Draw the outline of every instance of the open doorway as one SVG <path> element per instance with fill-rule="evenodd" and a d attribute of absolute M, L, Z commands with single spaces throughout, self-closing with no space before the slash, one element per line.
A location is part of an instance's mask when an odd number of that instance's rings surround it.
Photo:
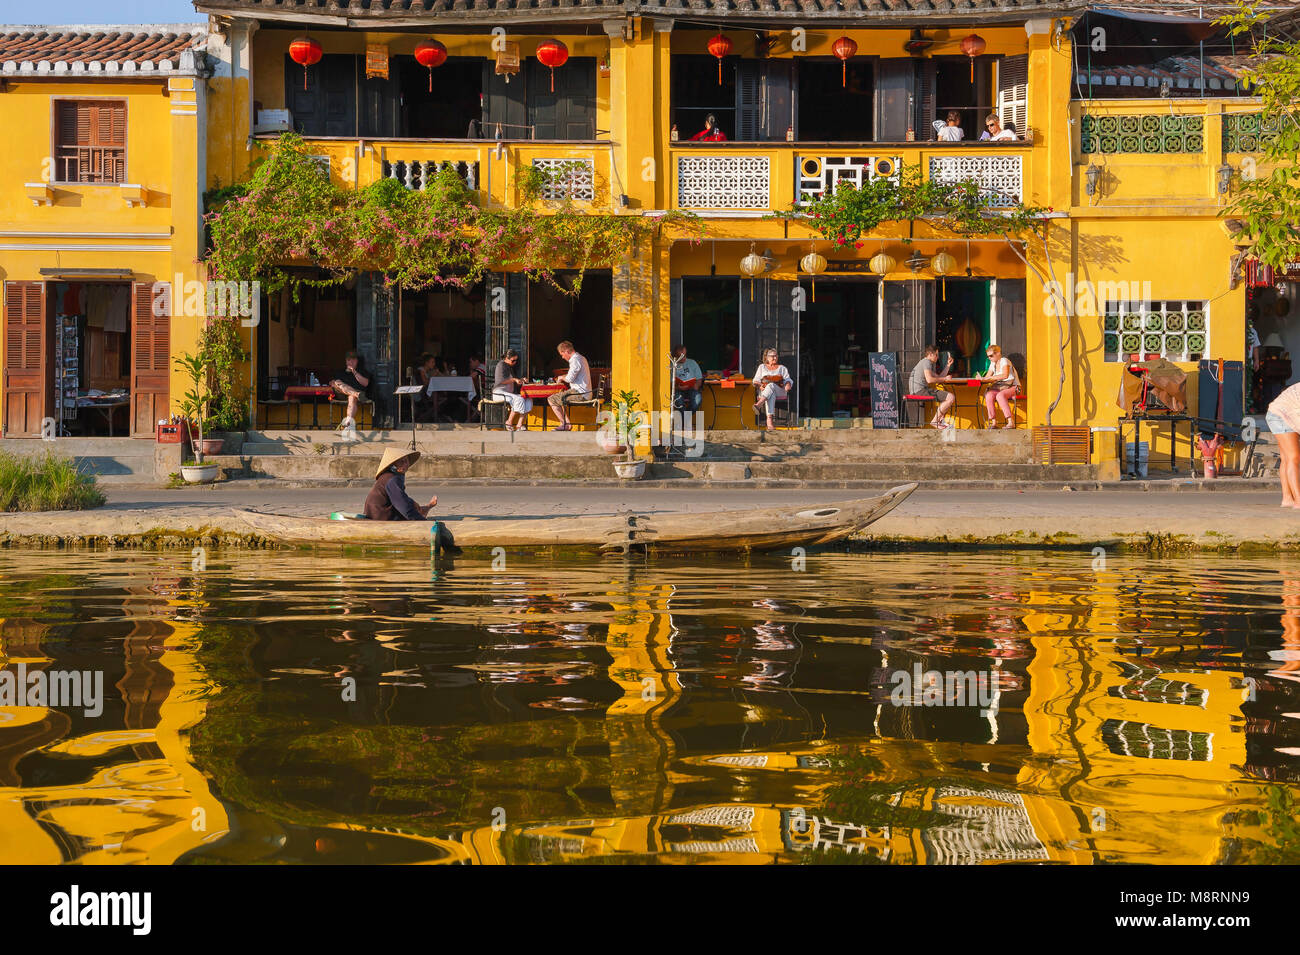
<path fill-rule="evenodd" d="M 715 116 L 717 126 L 729 140 L 737 139 L 736 108 L 736 67 L 729 62 L 723 64 L 720 83 L 718 61 L 710 55 L 675 55 L 671 61 L 671 123 L 677 127 L 680 140 L 685 141 L 705 128 L 705 117 L 710 114 Z"/>
<path fill-rule="evenodd" d="M 954 361 L 952 374 L 959 377 L 971 377 L 984 373 L 987 363 L 984 354 L 990 341 L 991 283 L 985 279 L 946 279 L 940 283 L 939 294 L 936 298 L 936 342 L 941 352 L 948 352 Z"/>
<path fill-rule="evenodd" d="M 874 89 L 874 60 L 867 58 L 858 58 L 845 63 L 829 58 L 800 58 L 798 65 L 798 140 L 805 141 L 849 142 L 869 142 L 873 139 Z"/>
<path fill-rule="evenodd" d="M 434 388 L 434 393 L 420 396 L 413 408 L 418 421 L 465 422 L 474 419 L 475 399 L 492 384 L 484 378 L 484 319 L 485 283 L 480 282 L 467 288 L 450 287 L 403 291 L 400 312 L 401 333 L 400 347 L 403 381 Z M 401 420 L 409 420 L 411 407 L 405 403 L 400 410 Z M 440 380 L 430 387 L 431 379 Z"/>
<path fill-rule="evenodd" d="M 132 288 L 127 282 L 110 283 L 64 281 L 48 283 L 47 309 L 51 323 L 50 341 L 54 368 L 54 397 L 53 412 L 58 434 L 84 436 L 123 436 L 131 432 L 132 336 L 131 332 Z"/>
<path fill-rule="evenodd" d="M 706 371 L 730 374 L 739 370 L 739 337 L 740 331 L 739 280 L 735 278 L 683 278 L 682 283 L 682 311 L 680 321 L 682 343 L 686 346 L 688 355 Z"/>
<path fill-rule="evenodd" d="M 838 412 L 860 417 L 869 412 L 869 386 L 867 380 L 867 354 L 877 349 L 878 281 L 868 279 L 822 279 L 817 285 L 815 302 L 809 300 L 801 318 L 799 339 L 802 351 L 799 364 L 802 377 L 800 392 L 800 415 L 806 417 L 831 417 Z"/>
<path fill-rule="evenodd" d="M 993 57 L 977 57 L 973 60 L 964 56 L 939 56 L 933 58 L 935 65 L 935 120 L 945 120 L 950 110 L 958 113 L 965 140 L 978 140 L 984 129 L 984 119 L 994 108 L 993 83 Z M 924 139 L 934 139 L 934 130 L 925 130 Z M 1024 131 L 1017 129 L 1017 136 L 1022 136 Z"/>
<path fill-rule="evenodd" d="M 483 60 L 477 57 L 450 57 L 432 73 L 432 85 L 429 69 L 416 62 L 403 58 L 399 68 L 402 136 L 425 139 L 451 139 L 469 137 L 476 135 L 476 122 L 482 114 L 483 74 Z"/>
<path fill-rule="evenodd" d="M 608 387 L 612 355 L 612 275 L 607 271 L 585 271 L 578 295 L 567 294 L 544 282 L 533 282 L 528 284 L 527 374 L 535 378 L 547 378 L 566 370 L 556 351 L 559 342 L 570 341 L 578 352 L 586 358 L 592 374 L 593 387 L 598 387 L 602 374 Z M 559 271 L 556 279 L 567 288 L 572 288 L 576 273 Z"/>

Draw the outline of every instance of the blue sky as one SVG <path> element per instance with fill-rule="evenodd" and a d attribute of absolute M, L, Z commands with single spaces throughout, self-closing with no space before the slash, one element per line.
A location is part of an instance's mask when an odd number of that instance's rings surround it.
<path fill-rule="evenodd" d="M 0 0 L 0 23 L 15 24 L 195 23 L 206 22 L 206 15 L 199 15 L 189 0 L 61 0 L 51 3 L 32 3 L 28 0 Z"/>

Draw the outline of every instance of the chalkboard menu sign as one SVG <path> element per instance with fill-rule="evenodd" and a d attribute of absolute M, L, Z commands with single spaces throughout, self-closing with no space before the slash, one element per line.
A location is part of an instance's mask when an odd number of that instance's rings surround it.
<path fill-rule="evenodd" d="M 868 358 L 872 420 L 874 428 L 900 429 L 900 412 L 898 388 L 897 353 L 891 352 L 870 352 Z"/>

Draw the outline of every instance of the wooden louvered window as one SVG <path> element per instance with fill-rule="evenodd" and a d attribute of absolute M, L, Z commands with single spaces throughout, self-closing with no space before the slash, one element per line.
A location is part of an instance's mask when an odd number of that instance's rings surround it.
<path fill-rule="evenodd" d="M 126 181 L 126 102 L 119 100 L 57 100 L 55 104 L 55 152 L 56 172 L 61 182 L 78 183 L 120 183 Z"/>

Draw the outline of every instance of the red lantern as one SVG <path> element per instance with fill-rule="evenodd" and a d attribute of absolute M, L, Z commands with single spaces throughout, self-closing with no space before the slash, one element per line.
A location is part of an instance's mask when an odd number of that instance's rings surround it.
<path fill-rule="evenodd" d="M 419 64 L 427 67 L 429 71 L 429 91 L 432 92 L 432 69 L 442 65 L 447 59 L 448 54 L 444 45 L 436 40 L 425 40 L 417 44 L 414 51 L 415 58 Z"/>
<path fill-rule="evenodd" d="M 962 52 L 970 58 L 971 70 L 971 80 L 972 84 L 974 80 L 973 71 L 975 57 L 983 53 L 986 47 L 986 43 L 984 39 L 976 34 L 972 33 L 961 41 L 960 48 Z"/>
<path fill-rule="evenodd" d="M 304 89 L 307 89 L 307 68 L 319 62 L 323 55 L 323 47 L 311 37 L 303 35 L 292 40 L 289 46 L 289 53 L 292 59 L 304 68 Z"/>
<path fill-rule="evenodd" d="M 732 43 L 725 35 L 719 34 L 710 39 L 707 46 L 709 53 L 717 58 L 718 62 L 718 80 L 720 86 L 722 82 L 722 61 L 724 57 L 728 55 L 732 48 Z"/>
<path fill-rule="evenodd" d="M 832 49 L 834 55 L 842 61 L 842 87 L 846 87 L 846 61 L 857 53 L 858 45 L 854 40 L 846 36 L 842 36 L 833 42 Z"/>
<path fill-rule="evenodd" d="M 568 58 L 568 49 L 562 42 L 552 39 L 548 39 L 540 42 L 536 50 L 536 58 L 551 70 L 551 92 L 554 92 L 554 68 L 564 65 Z"/>

